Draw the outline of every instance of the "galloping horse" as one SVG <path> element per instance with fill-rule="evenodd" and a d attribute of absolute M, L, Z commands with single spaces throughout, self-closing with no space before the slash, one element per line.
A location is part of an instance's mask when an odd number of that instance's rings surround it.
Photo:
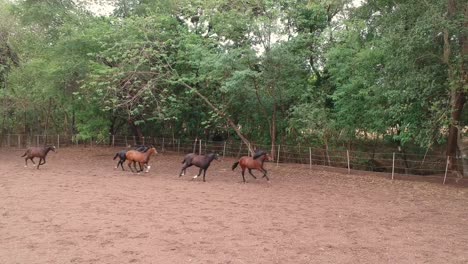
<path fill-rule="evenodd" d="M 29 158 L 34 165 L 35 165 L 35 163 L 32 158 L 38 157 L 40 158 L 39 163 L 36 168 L 39 169 L 39 166 L 45 164 L 46 162 L 45 158 L 50 150 L 54 151 L 54 153 L 56 149 L 55 146 L 48 146 L 44 147 L 32 147 L 28 148 L 24 154 L 20 157 L 26 157 L 25 160 L 25 167 L 27 167 L 27 161 Z"/>
<path fill-rule="evenodd" d="M 148 151 L 143 153 L 136 150 L 131 150 L 127 151 L 126 156 L 127 161 L 128 159 L 128 166 L 133 173 L 133 170 L 131 166 L 132 162 L 137 173 L 139 172 L 137 168 L 136 167 L 136 163 L 137 161 L 140 165 L 143 164 L 145 165 L 147 169 L 146 172 L 149 172 L 150 167 L 148 164 L 150 157 L 153 154 L 157 154 L 157 150 L 153 147 L 150 147 Z"/>
<path fill-rule="evenodd" d="M 123 171 L 124 171 L 123 163 L 126 161 L 126 156 L 127 150 L 122 150 L 118 152 L 117 152 L 113 159 L 114 161 L 118 156 L 119 158 L 119 160 L 116 167 L 115 168 L 117 169 L 119 165 L 120 165 Z M 144 152 L 148 151 L 149 147 L 145 146 L 136 146 L 135 150 L 136 150 L 140 152 Z M 140 171 L 142 171 L 142 168 L 140 163 Z"/>
<path fill-rule="evenodd" d="M 195 179 L 199 176 L 200 176 L 202 171 L 203 171 L 203 182 L 205 182 L 205 177 L 206 171 L 210 165 L 210 164 L 214 159 L 218 160 L 218 154 L 212 153 L 211 153 L 204 155 L 197 155 L 193 153 L 190 153 L 185 156 L 183 161 L 182 162 L 183 164 L 179 177 L 185 175 L 186 169 L 186 168 L 190 167 L 194 165 L 199 168 L 200 168 L 199 173 L 192 178 Z"/>
<path fill-rule="evenodd" d="M 252 173 L 252 169 L 255 169 L 260 171 L 264 173 L 262 178 L 265 177 L 269 183 L 269 179 L 267 175 L 267 171 L 263 166 L 264 162 L 267 161 L 271 160 L 271 158 L 268 154 L 268 153 L 262 150 L 260 150 L 255 153 L 253 157 L 249 157 L 245 156 L 241 157 L 238 161 L 233 164 L 232 168 L 233 172 L 235 168 L 240 164 L 242 171 L 243 182 L 245 183 L 246 181 L 244 175 L 245 169 L 248 169 L 250 175 L 255 179 L 257 179 Z"/>

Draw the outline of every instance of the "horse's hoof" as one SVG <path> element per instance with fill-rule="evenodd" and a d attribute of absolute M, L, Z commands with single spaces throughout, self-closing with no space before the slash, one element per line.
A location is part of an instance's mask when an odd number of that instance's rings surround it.
<path fill-rule="evenodd" d="M 192 178 L 194 179 L 198 178 L 198 175 L 196 175 Z"/>

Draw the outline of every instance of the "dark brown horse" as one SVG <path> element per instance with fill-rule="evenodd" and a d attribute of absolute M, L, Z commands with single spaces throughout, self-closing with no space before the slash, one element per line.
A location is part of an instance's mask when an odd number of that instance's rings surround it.
<path fill-rule="evenodd" d="M 203 182 L 205 182 L 205 175 L 208 168 L 213 160 L 218 160 L 218 154 L 212 153 L 211 153 L 204 155 L 197 155 L 193 153 L 190 153 L 185 156 L 183 161 L 182 162 L 183 164 L 179 177 L 185 175 L 186 169 L 191 166 L 194 165 L 199 168 L 200 168 L 199 173 L 192 178 L 195 179 L 199 176 L 201 175 L 201 174 L 203 170 Z"/>
<path fill-rule="evenodd" d="M 255 179 L 258 179 L 252 173 L 252 169 L 255 169 L 260 171 L 263 172 L 263 177 L 261 178 L 265 177 L 269 183 L 269 179 L 267 175 L 267 171 L 263 166 L 264 162 L 267 161 L 271 160 L 271 159 L 267 152 L 260 150 L 258 151 L 257 151 L 253 157 L 249 157 L 245 156 L 240 158 L 238 162 L 235 162 L 232 167 L 233 172 L 238 165 L 241 165 L 243 181 L 244 183 L 246 182 L 244 174 L 246 169 L 248 169 L 250 175 Z"/>
<path fill-rule="evenodd" d="M 144 165 L 147 169 L 146 172 L 149 172 L 149 169 L 152 167 L 148 165 L 148 163 L 151 155 L 153 154 L 157 154 L 157 150 L 153 147 L 152 147 L 147 150 L 147 151 L 143 153 L 136 150 L 131 150 L 127 151 L 126 156 L 127 161 L 128 159 L 128 166 L 133 173 L 133 170 L 131 164 L 133 163 L 136 172 L 139 173 L 140 171 L 136 168 L 136 164 L 137 162 Z"/>
<path fill-rule="evenodd" d="M 54 153 L 56 149 L 55 146 L 48 146 L 44 147 L 32 147 L 28 148 L 24 154 L 20 157 L 25 157 L 25 167 L 27 167 L 27 161 L 29 158 L 34 165 L 36 163 L 32 160 L 36 157 L 40 158 L 39 163 L 36 168 L 39 169 L 39 166 L 45 164 L 46 162 L 45 158 L 50 150 L 54 151 Z"/>

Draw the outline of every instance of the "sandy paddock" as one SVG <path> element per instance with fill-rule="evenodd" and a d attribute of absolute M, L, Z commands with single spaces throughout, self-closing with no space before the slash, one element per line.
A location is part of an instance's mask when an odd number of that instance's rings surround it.
<path fill-rule="evenodd" d="M 315 167 L 312 171 L 303 166 L 267 163 L 272 184 L 246 176 L 248 183 L 243 185 L 238 171 L 232 172 L 230 168 L 234 160 L 214 161 L 208 171 L 206 183 L 190 179 L 198 170 L 190 167 L 187 175 L 177 178 L 183 156 L 160 154 L 152 158 L 150 173 L 138 175 L 114 169 L 115 163 L 112 158 L 117 149 L 95 148 L 66 148 L 49 154 L 46 164 L 38 170 L 32 167 L 24 168 L 24 160 L 19 157 L 23 151 L 0 149 L 0 263 L 192 263 L 468 263 L 468 188 L 415 181 L 392 181 L 382 176 L 370 175 L 348 175 Z"/>

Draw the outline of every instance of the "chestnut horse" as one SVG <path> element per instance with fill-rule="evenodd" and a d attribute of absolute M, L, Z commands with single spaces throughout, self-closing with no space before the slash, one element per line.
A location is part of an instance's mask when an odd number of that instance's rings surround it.
<path fill-rule="evenodd" d="M 271 159 L 267 152 L 260 150 L 258 151 L 257 151 L 253 157 L 244 156 L 239 159 L 239 161 L 235 162 L 232 167 L 233 172 L 235 168 L 240 164 L 242 171 L 243 182 L 246 183 L 246 181 L 244 175 L 246 169 L 248 169 L 250 175 L 255 179 L 257 179 L 252 173 L 252 169 L 255 169 L 260 171 L 264 173 L 262 178 L 265 177 L 269 183 L 269 179 L 267 175 L 267 171 L 263 166 L 264 162 L 267 161 L 271 160 Z"/>
<path fill-rule="evenodd" d="M 29 158 L 34 165 L 36 163 L 32 160 L 36 157 L 40 158 L 39 163 L 36 168 L 39 169 L 39 166 L 45 164 L 46 162 L 45 158 L 50 150 L 54 151 L 54 153 L 56 149 L 55 146 L 48 146 L 44 147 L 32 147 L 28 148 L 24 154 L 20 157 L 26 157 L 25 160 L 25 167 L 27 167 L 27 161 Z"/>
<path fill-rule="evenodd" d="M 186 168 L 190 167 L 194 165 L 199 168 L 200 168 L 199 173 L 192 178 L 195 179 L 199 176 L 200 176 L 203 170 L 203 182 L 205 182 L 205 175 L 207 170 L 210 165 L 210 164 L 214 159 L 218 160 L 218 154 L 212 153 L 211 153 L 204 155 L 197 155 L 193 153 L 190 153 L 185 156 L 183 162 L 182 160 L 183 165 L 180 173 L 179 176 L 180 177 L 184 175 L 186 171 Z"/>
<path fill-rule="evenodd" d="M 123 164 L 126 160 L 126 156 L 127 150 L 122 150 L 118 152 L 117 152 L 113 159 L 114 160 L 117 158 L 119 158 L 119 160 L 116 167 L 115 166 L 116 170 L 119 166 L 119 164 L 124 172 L 124 169 Z M 140 152 L 146 152 L 149 148 L 150 147 L 144 146 L 136 146 L 135 149 L 136 150 Z M 142 171 L 141 164 L 140 165 L 140 171 Z"/>
<path fill-rule="evenodd" d="M 149 172 L 150 167 L 148 164 L 150 157 L 153 154 L 157 154 L 157 150 L 153 147 L 150 147 L 147 151 L 143 153 L 136 150 L 131 150 L 127 151 L 126 156 L 127 161 L 128 159 L 128 166 L 133 173 L 133 170 L 131 166 L 132 162 L 137 173 L 139 173 L 138 169 L 136 167 L 136 162 L 140 163 L 140 167 L 142 163 L 143 164 L 145 165 L 147 169 L 146 172 Z"/>

